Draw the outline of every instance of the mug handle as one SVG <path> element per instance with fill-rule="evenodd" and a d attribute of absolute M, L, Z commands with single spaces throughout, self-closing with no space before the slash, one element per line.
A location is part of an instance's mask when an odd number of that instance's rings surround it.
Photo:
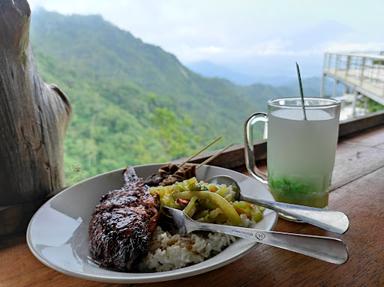
<path fill-rule="evenodd" d="M 264 136 L 266 129 L 266 125 L 268 121 L 268 117 L 266 113 L 258 112 L 251 115 L 246 121 L 244 127 L 244 132 L 245 154 L 245 161 L 246 167 L 248 171 L 252 176 L 263 184 L 267 184 L 267 175 L 257 168 L 255 161 L 254 155 L 253 136 L 253 126 L 258 122 L 264 122 Z"/>

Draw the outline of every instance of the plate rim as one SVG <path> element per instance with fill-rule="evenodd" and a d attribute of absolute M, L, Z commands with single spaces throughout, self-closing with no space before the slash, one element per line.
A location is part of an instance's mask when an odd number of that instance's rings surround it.
<path fill-rule="evenodd" d="M 218 269 L 235 261 L 249 252 L 259 245 L 257 242 L 249 242 L 249 247 L 237 253 L 232 257 L 228 259 L 209 266 L 197 266 L 201 263 L 213 258 L 213 257 L 198 263 L 183 268 L 162 272 L 139 273 L 119 272 L 119 274 L 127 274 L 128 277 L 124 277 L 108 275 L 87 274 L 68 270 L 50 262 L 41 256 L 35 249 L 32 243 L 31 232 L 32 224 L 38 213 L 52 201 L 66 191 L 93 179 L 104 176 L 108 174 L 119 172 L 123 172 L 127 167 L 124 167 L 101 173 L 83 180 L 75 184 L 64 189 L 44 203 L 33 215 L 29 222 L 26 233 L 26 240 L 29 249 L 32 253 L 41 263 L 50 268 L 61 273 L 72 277 L 94 281 L 110 283 L 151 283 L 168 281 L 191 277 L 209 272 Z M 255 180 L 254 178 L 233 170 L 217 166 L 207 165 L 203 165 L 207 168 L 222 169 L 237 173 L 245 177 Z M 135 165 L 129 166 L 136 169 L 151 166 L 160 166 L 165 163 L 151 163 L 149 164 Z M 270 231 L 274 229 L 278 219 L 277 213 L 273 211 L 274 216 Z M 139 275 L 139 277 L 130 277 L 129 279 L 129 274 Z M 184 270 L 190 267 L 194 267 L 194 270 Z M 157 276 L 147 276 L 150 274 L 157 274 Z M 239 239 L 243 241 L 247 239 Z M 173 272 L 170 275 L 169 272 Z M 143 277 L 140 276 L 142 273 Z"/>

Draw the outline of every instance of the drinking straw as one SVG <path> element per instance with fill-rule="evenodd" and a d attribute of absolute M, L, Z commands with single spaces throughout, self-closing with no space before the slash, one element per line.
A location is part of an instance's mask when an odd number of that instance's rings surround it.
<path fill-rule="evenodd" d="M 304 120 L 307 120 L 306 112 L 305 107 L 304 98 L 302 82 L 300 73 L 300 69 L 298 64 L 296 61 L 296 66 L 298 78 L 300 90 L 300 94 L 301 98 L 303 112 L 304 116 Z"/>

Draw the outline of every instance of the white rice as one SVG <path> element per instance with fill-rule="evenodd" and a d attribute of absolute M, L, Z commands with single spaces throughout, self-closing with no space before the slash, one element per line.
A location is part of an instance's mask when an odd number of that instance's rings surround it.
<path fill-rule="evenodd" d="M 145 258 L 144 258 L 139 267 L 141 271 L 166 271 L 180 268 L 201 262 L 215 255 L 221 251 L 236 240 L 236 238 L 232 236 L 218 233 L 210 233 L 202 235 L 194 234 L 190 234 L 183 236 L 178 234 L 172 235 L 168 232 L 161 229 L 161 227 L 157 227 L 153 237 L 149 252 Z"/>

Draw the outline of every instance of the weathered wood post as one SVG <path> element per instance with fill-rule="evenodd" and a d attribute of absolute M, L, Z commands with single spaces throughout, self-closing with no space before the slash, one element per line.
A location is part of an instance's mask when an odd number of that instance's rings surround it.
<path fill-rule="evenodd" d="M 54 85 L 45 84 L 38 75 L 35 67 L 29 42 L 29 30 L 31 11 L 26 0 L 0 0 L 0 224 L 0 235 L 10 233 L 25 227 L 26 223 L 33 212 L 48 196 L 60 190 L 63 184 L 63 141 L 71 109 L 68 99 L 62 91 Z"/>

